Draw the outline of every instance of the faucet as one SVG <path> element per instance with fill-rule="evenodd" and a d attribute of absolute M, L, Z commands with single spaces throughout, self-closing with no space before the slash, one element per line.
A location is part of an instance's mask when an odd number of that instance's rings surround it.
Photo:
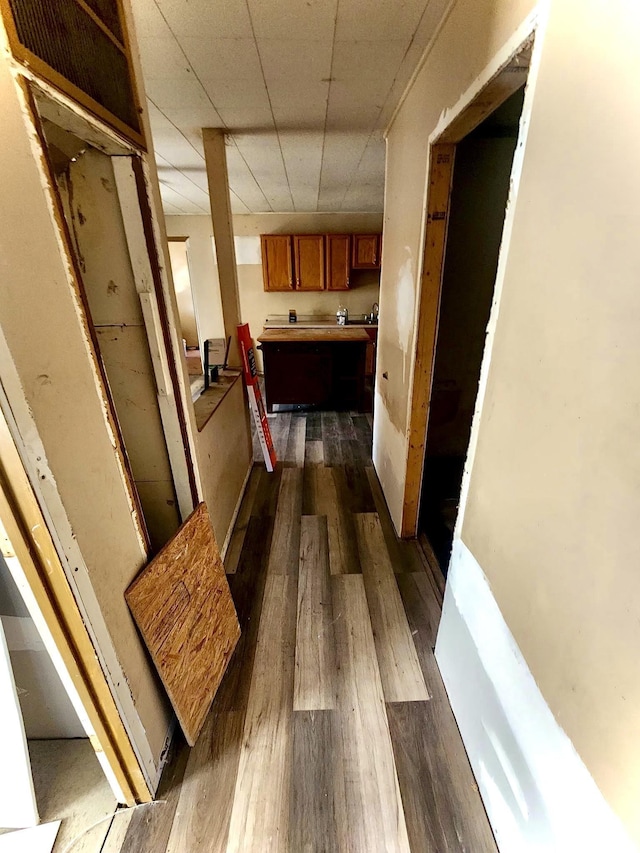
<path fill-rule="evenodd" d="M 378 319 L 379 313 L 379 306 L 377 302 L 373 302 L 372 310 L 370 316 L 370 321 L 375 323 Z"/>

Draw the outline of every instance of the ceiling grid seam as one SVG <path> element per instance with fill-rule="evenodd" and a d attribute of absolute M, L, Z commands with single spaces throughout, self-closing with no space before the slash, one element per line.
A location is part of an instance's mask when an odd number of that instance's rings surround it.
<path fill-rule="evenodd" d="M 187 64 L 219 119 L 223 129 L 229 131 L 228 127 L 220 115 L 217 108 L 209 95 L 200 78 L 189 59 L 176 34 L 169 23 L 157 0 L 154 0 L 155 5 L 164 22 L 179 48 Z M 264 198 L 267 205 L 272 208 L 259 183 L 237 144 L 232 134 L 226 133 L 227 137 L 237 149 L 240 156 Z M 159 111 L 185 139 L 204 161 L 204 158 L 178 126 L 161 110 L 154 104 Z M 250 206 L 244 202 L 238 194 L 234 193 L 250 211 Z M 181 174 L 185 174 L 179 170 Z"/>
<path fill-rule="evenodd" d="M 296 207 L 291 187 L 278 127 L 273 109 L 271 97 L 267 83 L 261 54 L 255 32 L 253 20 L 249 4 L 249 0 L 245 0 L 247 11 L 249 18 L 250 24 L 264 85 L 277 139 L 288 189 L 294 212 Z M 273 208 L 263 190 L 263 194 L 273 213 Z"/>
<path fill-rule="evenodd" d="M 318 184 L 318 193 L 316 205 L 316 211 L 319 211 L 321 190 L 322 190 L 322 179 L 324 167 L 325 155 L 325 151 L 330 98 L 333 76 L 336 39 L 337 26 L 340 0 L 336 0 L 333 35 L 332 40 L 332 44 L 331 59 L 329 76 L 323 133 L 321 161 Z"/>

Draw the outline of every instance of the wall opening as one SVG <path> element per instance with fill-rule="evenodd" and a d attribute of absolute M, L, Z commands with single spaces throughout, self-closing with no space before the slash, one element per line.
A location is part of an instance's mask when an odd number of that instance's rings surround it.
<path fill-rule="evenodd" d="M 446 577 L 460 495 L 462 476 L 468 447 L 496 275 L 511 174 L 524 96 L 523 86 L 456 145 L 455 155 L 433 365 L 431 393 L 426 438 L 418 528 L 423 547 Z"/>
<path fill-rule="evenodd" d="M 196 399 L 201 393 L 204 388 L 203 355 L 200 345 L 201 338 L 189 261 L 189 237 L 168 237 L 171 266 L 180 328 L 180 335 L 183 345 L 187 366 L 192 400 Z"/>

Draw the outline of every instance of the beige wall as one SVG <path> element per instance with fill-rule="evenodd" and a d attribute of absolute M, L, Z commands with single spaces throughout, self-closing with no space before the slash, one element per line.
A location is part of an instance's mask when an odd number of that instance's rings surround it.
<path fill-rule="evenodd" d="M 435 128 L 442 113 L 454 106 L 534 7 L 534 0 L 458 0 L 430 51 L 390 129 L 387 144 L 387 173 L 380 300 L 380 320 L 378 344 L 376 415 L 374 430 L 374 460 L 395 525 L 400 530 L 408 442 L 407 429 L 410 387 L 415 347 L 414 334 L 417 299 L 417 285 L 421 267 L 422 231 L 429 136 Z"/>
<path fill-rule="evenodd" d="M 194 304 L 200 341 L 211 338 L 224 337 L 224 330 L 217 269 L 213 245 L 213 234 L 210 216 L 171 216 L 165 217 L 166 228 L 168 237 L 188 237 L 187 252 Z"/>
<path fill-rule="evenodd" d="M 498 604 L 546 700 L 610 803 L 640 843 L 640 679 L 638 671 L 640 586 L 640 459 L 638 448 L 640 281 L 640 114 L 639 105 L 640 57 L 640 7 L 630 1 L 554 0 L 544 44 L 504 280 L 504 285 L 462 536 L 487 575 Z"/>
<path fill-rule="evenodd" d="M 182 338 L 186 341 L 186 345 L 190 347 L 199 345 L 199 341 L 188 259 L 187 243 L 182 241 L 169 242 L 169 252 L 171 260 L 172 274 L 176 296 L 180 328 Z"/>

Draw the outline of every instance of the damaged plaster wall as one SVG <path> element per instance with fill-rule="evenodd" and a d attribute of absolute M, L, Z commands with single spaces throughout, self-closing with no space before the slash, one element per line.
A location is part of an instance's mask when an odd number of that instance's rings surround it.
<path fill-rule="evenodd" d="M 39 460 L 41 481 L 54 480 L 86 566 L 104 620 L 131 693 L 142 732 L 139 747 L 151 778 L 157 769 L 171 719 L 170 708 L 143 647 L 122 594 L 147 559 L 101 388 L 87 329 L 84 324 L 68 260 L 62 250 L 59 229 L 51 209 L 52 188 L 47 184 L 38 154 L 38 145 L 14 80 L 4 44 L 0 57 L 0 103 L 2 107 L 0 158 L 0 223 L 0 323 L 46 455 Z"/>
<path fill-rule="evenodd" d="M 374 435 L 374 461 L 395 526 L 399 531 L 401 523 L 408 441 L 408 421 L 411 381 L 414 360 L 417 296 L 422 264 L 423 221 L 429 136 L 436 126 L 443 112 L 452 108 L 535 7 L 533 0 L 478 2 L 474 0 L 460 0 L 453 7 L 435 41 L 427 50 L 426 58 L 388 132 L 380 308 L 380 318 Z"/>

